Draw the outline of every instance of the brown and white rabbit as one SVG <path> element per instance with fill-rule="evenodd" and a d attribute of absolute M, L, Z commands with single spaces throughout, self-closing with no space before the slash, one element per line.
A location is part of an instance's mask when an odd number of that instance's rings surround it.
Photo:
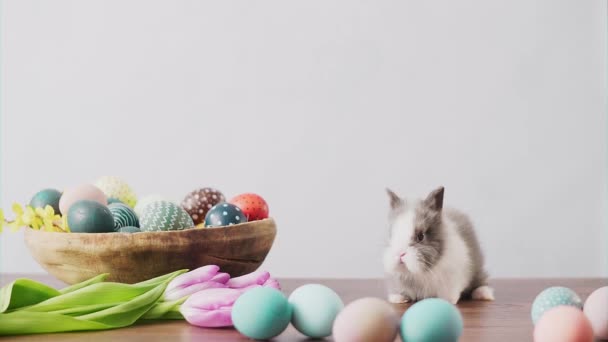
<path fill-rule="evenodd" d="M 471 222 L 465 214 L 452 209 L 443 208 L 444 187 L 432 191 L 425 200 L 405 200 L 387 188 L 391 207 L 389 215 L 390 235 L 389 242 L 384 252 L 383 261 L 389 291 L 388 300 L 393 303 L 400 303 L 419 300 L 430 297 L 438 297 L 455 304 L 463 297 L 470 297 L 477 300 L 494 300 L 493 289 L 488 285 L 482 252 Z"/>

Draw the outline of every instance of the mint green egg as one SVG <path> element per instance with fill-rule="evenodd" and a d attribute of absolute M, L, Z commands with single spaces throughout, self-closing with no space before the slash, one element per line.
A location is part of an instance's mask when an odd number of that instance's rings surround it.
<path fill-rule="evenodd" d="M 453 305 L 443 299 L 435 298 L 431 298 L 420 301 L 413 305 L 402 315 L 400 331 L 403 342 L 457 342 L 462 333 L 463 329 L 463 322 L 462 317 L 458 309 Z"/>
<path fill-rule="evenodd" d="M 289 298 L 293 311 L 291 322 L 298 331 L 311 338 L 323 338 L 332 334 L 332 327 L 335 319 L 338 314 L 343 308 L 344 304 L 338 294 L 331 289 L 323 285 L 317 284 L 308 284 L 300 287 L 293 291 Z"/>
<path fill-rule="evenodd" d="M 234 327 L 241 333 L 246 336 L 253 339 L 263 340 L 272 338 L 282 333 L 288 326 L 292 316 L 292 308 L 287 299 L 280 291 L 272 288 L 262 287 L 258 287 L 247 291 L 238 298 L 233 306 L 231 316 Z"/>

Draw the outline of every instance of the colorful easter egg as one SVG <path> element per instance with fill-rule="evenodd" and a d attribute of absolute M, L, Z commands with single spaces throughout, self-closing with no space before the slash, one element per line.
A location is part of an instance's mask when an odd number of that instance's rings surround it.
<path fill-rule="evenodd" d="M 584 313 L 591 323 L 595 337 L 602 340 L 608 340 L 608 285 L 593 291 L 586 300 L 584 306 Z"/>
<path fill-rule="evenodd" d="M 153 194 L 155 195 L 150 195 L 140 198 L 134 208 L 135 213 L 140 217 L 143 213 L 147 205 L 148 205 L 155 202 L 162 201 L 168 201 L 165 197 L 157 194 Z"/>
<path fill-rule="evenodd" d="M 432 342 L 436 341 L 453 342 L 457 342 L 463 331 L 463 319 L 458 309 L 450 303 L 442 299 L 436 298 L 429 298 L 418 302 L 411 306 L 403 315 L 401 321 L 400 332 L 401 336 L 404 341 L 420 342 Z"/>
<path fill-rule="evenodd" d="M 535 299 L 532 305 L 531 315 L 534 325 L 538 321 L 545 311 L 557 306 L 563 305 L 567 305 L 582 309 L 582 301 L 578 295 L 571 289 L 564 287 L 551 287 L 542 291 Z"/>
<path fill-rule="evenodd" d="M 134 191 L 131 188 L 126 182 L 117 177 L 111 176 L 103 176 L 98 179 L 95 183 L 95 187 L 96 186 L 103 191 L 106 196 L 111 198 L 115 198 L 132 208 L 134 207 L 137 201 L 137 198 Z"/>
<path fill-rule="evenodd" d="M 225 197 L 219 190 L 207 187 L 191 191 L 184 199 L 180 205 L 186 210 L 196 224 L 204 222 L 207 214 L 212 207 L 221 202 L 225 202 Z"/>
<path fill-rule="evenodd" d="M 534 333 L 534 342 L 593 342 L 593 332 L 591 324 L 580 309 L 573 306 L 565 305 L 553 307 L 546 311 L 538 321 L 535 326 Z"/>
<path fill-rule="evenodd" d="M 105 233 L 114 231 L 114 219 L 110 211 L 107 206 L 96 201 L 88 200 L 78 200 L 69 207 L 67 218 L 68 225 L 72 233 Z"/>
<path fill-rule="evenodd" d="M 248 221 L 242 212 L 240 208 L 232 204 L 226 203 L 219 203 L 210 209 L 207 214 L 205 218 L 205 227 L 208 228 L 220 227 L 233 225 L 247 222 Z"/>
<path fill-rule="evenodd" d="M 142 231 L 137 227 L 128 226 L 126 227 L 122 227 L 118 229 L 118 232 L 123 233 L 138 233 Z"/>
<path fill-rule="evenodd" d="M 344 305 L 339 295 L 329 288 L 323 285 L 317 284 L 307 284 L 300 287 L 293 291 L 289 298 L 289 302 L 293 308 L 292 323 L 297 330 L 308 337 L 317 339 L 326 337 L 331 335 L 334 321 Z"/>
<path fill-rule="evenodd" d="M 99 203 L 103 205 L 107 205 L 107 197 L 100 189 L 95 186 L 91 184 L 84 184 L 65 190 L 60 199 L 59 204 L 60 211 L 64 216 L 68 213 L 71 206 L 74 203 L 81 200 L 91 200 Z"/>
<path fill-rule="evenodd" d="M 265 200 L 260 196 L 256 194 L 250 193 L 245 193 L 234 197 L 228 202 L 235 205 L 241 209 L 249 221 L 259 220 L 263 219 L 268 218 L 269 214 L 269 209 L 267 204 Z"/>
<path fill-rule="evenodd" d="M 399 323 L 399 317 L 390 304 L 377 298 L 363 298 L 354 301 L 349 304 L 340 312 L 336 318 L 332 329 L 334 341 L 339 342 L 392 342 L 396 339 Z"/>
<path fill-rule="evenodd" d="M 234 326 L 239 332 L 248 337 L 254 339 L 263 340 L 270 339 L 282 333 L 288 327 L 292 314 L 292 308 L 283 294 L 279 291 L 275 289 L 267 287 L 258 287 L 247 291 L 238 298 L 233 305 L 231 316 Z"/>
<path fill-rule="evenodd" d="M 34 195 L 30 201 L 30 205 L 34 208 L 44 208 L 48 205 L 51 206 L 56 214 L 60 214 L 60 209 L 59 204 L 62 193 L 55 189 L 45 189 L 38 192 Z"/>
<path fill-rule="evenodd" d="M 140 227 L 141 231 L 168 231 L 189 229 L 194 227 L 194 224 L 187 212 L 178 205 L 174 203 L 166 201 L 158 201 L 147 205 L 143 213 L 140 218 Z"/>
<path fill-rule="evenodd" d="M 113 216 L 115 224 L 114 225 L 114 229 L 117 230 L 123 227 L 127 227 L 131 226 L 135 227 L 139 227 L 139 221 L 137 216 L 131 208 L 125 204 L 121 203 L 113 203 L 108 205 L 108 207 Z"/>
<path fill-rule="evenodd" d="M 113 197 L 109 197 L 107 201 L 108 205 L 110 204 L 117 203 L 121 203 L 125 204 L 123 202 L 118 199 Z"/>

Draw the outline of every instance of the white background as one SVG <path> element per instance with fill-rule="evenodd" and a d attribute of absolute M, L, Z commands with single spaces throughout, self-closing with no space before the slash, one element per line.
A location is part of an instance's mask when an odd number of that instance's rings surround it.
<path fill-rule="evenodd" d="M 280 230 L 264 268 L 281 277 L 380 277 L 380 252 L 386 237 L 387 185 L 407 195 L 421 196 L 440 184 L 446 186 L 446 204 L 466 210 L 476 223 L 491 274 L 496 277 L 607 276 L 606 227 L 606 1 L 358 1 L 344 0 L 314 1 L 149 1 L 63 1 L 3 0 L 1 11 L 1 152 L 2 208 L 9 209 L 12 201 L 27 202 L 33 193 L 45 187 L 61 188 L 93 180 L 102 175 L 117 175 L 129 181 L 139 194 L 161 193 L 177 201 L 197 186 L 216 186 L 229 197 L 241 192 L 257 192 L 266 198 Z M 24 246 L 22 234 L 3 233 L 0 264 L 4 272 L 42 272 Z"/>

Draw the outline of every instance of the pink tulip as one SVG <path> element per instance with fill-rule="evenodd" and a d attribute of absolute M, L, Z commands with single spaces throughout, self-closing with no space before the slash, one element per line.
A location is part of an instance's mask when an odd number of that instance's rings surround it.
<path fill-rule="evenodd" d="M 225 287 L 224 283 L 216 281 L 210 282 L 216 276 L 221 282 L 225 277 L 222 272 L 218 274 L 219 267 L 215 265 L 208 265 L 180 275 L 178 276 L 169 283 L 165 291 L 164 297 L 166 301 L 175 300 L 194 293 L 203 289 L 218 287 Z"/>
<path fill-rule="evenodd" d="M 202 327 L 223 327 L 232 326 L 231 311 L 234 303 L 243 292 L 241 289 L 221 288 L 217 288 L 200 291 L 190 296 L 180 307 L 180 311 L 185 318 L 190 324 Z"/>
<path fill-rule="evenodd" d="M 254 272 L 238 277 L 229 279 L 226 284 L 231 288 L 245 288 L 252 285 L 261 285 L 265 283 L 270 277 L 269 273 L 265 271 L 254 271 Z"/>

